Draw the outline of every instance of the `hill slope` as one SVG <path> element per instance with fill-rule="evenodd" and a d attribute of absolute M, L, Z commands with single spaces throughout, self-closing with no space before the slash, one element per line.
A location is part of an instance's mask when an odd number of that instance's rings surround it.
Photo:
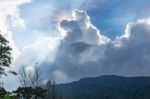
<path fill-rule="evenodd" d="M 150 99 L 150 77 L 125 77 L 109 75 L 110 76 L 103 76 L 91 78 L 85 78 L 78 81 L 73 82 L 71 83 L 58 85 L 59 89 L 61 90 L 62 94 L 69 97 L 69 99 Z"/>

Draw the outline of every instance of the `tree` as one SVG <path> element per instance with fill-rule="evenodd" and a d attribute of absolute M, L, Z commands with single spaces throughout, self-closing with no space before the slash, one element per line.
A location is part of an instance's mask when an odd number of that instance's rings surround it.
<path fill-rule="evenodd" d="M 7 92 L 4 88 L 0 87 L 0 99 L 2 99 L 7 93 Z"/>
<path fill-rule="evenodd" d="M 56 83 L 54 81 L 50 80 L 49 80 L 46 85 L 48 91 L 47 96 L 48 98 L 53 99 L 57 99 L 57 94 Z"/>
<path fill-rule="evenodd" d="M 18 92 L 18 95 L 23 95 L 21 96 L 26 98 L 24 99 L 30 99 L 31 97 L 31 90 L 32 92 L 31 88 L 32 90 L 31 85 L 31 74 L 28 70 L 27 72 L 26 66 L 22 66 L 19 71 L 19 83 L 20 83 L 22 87 L 19 87 L 16 91 L 17 94 Z"/>
<path fill-rule="evenodd" d="M 27 73 L 26 66 L 22 66 L 19 71 L 19 83 L 20 83 L 22 87 L 27 87 L 31 86 L 31 73 Z"/>
<path fill-rule="evenodd" d="M 45 97 L 46 91 L 43 87 L 42 89 L 42 83 L 43 81 L 41 69 L 37 66 L 37 62 L 34 68 L 34 70 L 31 77 L 31 84 L 34 89 L 34 93 L 35 99 L 39 99 L 41 96 L 41 98 Z"/>
<path fill-rule="evenodd" d="M 32 87 L 18 87 L 20 88 L 16 88 L 18 89 L 12 92 L 14 93 L 13 97 L 16 97 L 17 99 L 20 98 L 18 99 L 22 98 L 24 99 L 25 98 L 26 99 L 31 99 L 33 92 L 33 91 Z M 24 97 L 24 98 L 23 98 L 23 97 Z"/>
<path fill-rule="evenodd" d="M 57 84 L 56 84 L 55 80 L 49 80 L 46 85 L 47 90 L 47 94 L 46 99 L 67 99 L 67 97 L 61 95 Z"/>
<path fill-rule="evenodd" d="M 43 81 L 42 74 L 41 70 L 40 69 L 37 65 L 37 62 L 36 65 L 35 64 L 33 75 L 32 73 L 31 83 L 34 88 L 39 87 L 41 87 Z"/>
<path fill-rule="evenodd" d="M 12 59 L 11 54 L 11 50 L 12 50 L 8 44 L 9 43 L 0 33 L 0 76 L 4 74 L 5 75 L 7 75 L 5 71 L 5 67 L 9 67 L 9 66 L 11 63 Z"/>
<path fill-rule="evenodd" d="M 45 86 L 43 85 L 42 84 L 43 80 L 42 73 L 40 69 L 37 65 L 37 62 L 36 65 L 34 67 L 33 71 L 27 72 L 26 67 L 27 66 L 22 66 L 19 71 L 19 81 L 22 87 L 19 87 L 15 92 L 14 90 L 15 96 L 16 97 L 24 97 L 26 99 L 31 99 L 29 98 L 38 99 L 46 99 L 44 98 L 49 99 L 65 99 L 67 98 L 62 98 L 62 96 L 60 96 L 58 90 L 57 86 L 55 82 L 55 80 L 49 80 L 47 83 L 46 88 L 42 88 Z"/>
<path fill-rule="evenodd" d="M 36 65 L 32 71 L 28 71 L 26 68 L 28 67 L 26 66 L 22 66 L 19 71 L 19 83 L 20 83 L 22 87 L 27 87 L 31 86 L 35 88 L 37 87 L 41 87 L 43 81 L 42 74 L 42 73 L 40 69 L 37 65 L 37 62 Z"/>
<path fill-rule="evenodd" d="M 34 87 L 18 87 L 20 88 L 16 88 L 18 89 L 14 91 L 13 92 L 14 95 L 12 96 L 13 98 L 14 99 L 15 96 L 16 98 L 17 99 L 19 98 L 20 99 L 20 98 L 23 99 L 21 98 L 26 99 L 45 99 L 45 97 L 47 92 L 48 91 L 41 87 L 32 88 Z"/>
<path fill-rule="evenodd" d="M 38 99 L 43 99 L 44 98 L 45 99 L 47 91 L 47 90 L 41 87 L 35 87 L 37 88 L 33 88 L 33 94 L 35 97 L 33 98 Z"/>
<path fill-rule="evenodd" d="M 20 83 L 22 87 L 20 87 L 15 91 L 13 92 L 17 95 L 16 96 L 20 97 L 24 97 L 26 99 L 31 99 L 29 98 L 34 97 L 34 99 L 43 99 L 45 96 L 47 92 L 43 87 L 42 89 L 42 81 L 43 83 L 42 73 L 40 69 L 37 65 L 38 64 L 36 64 L 33 71 L 29 71 L 25 68 L 27 68 L 27 66 L 22 66 L 19 71 L 19 83 Z"/>

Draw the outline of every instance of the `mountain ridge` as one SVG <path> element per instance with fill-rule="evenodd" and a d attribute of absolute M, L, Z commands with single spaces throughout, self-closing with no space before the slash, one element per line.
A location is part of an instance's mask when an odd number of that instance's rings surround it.
<path fill-rule="evenodd" d="M 59 89 L 61 90 L 62 94 L 68 96 L 69 98 L 70 99 L 150 99 L 150 77 L 146 76 L 132 77 L 128 77 L 112 75 L 102 75 L 104 76 L 95 77 L 91 77 L 80 79 L 80 80 L 65 84 L 62 84 L 58 85 Z"/>

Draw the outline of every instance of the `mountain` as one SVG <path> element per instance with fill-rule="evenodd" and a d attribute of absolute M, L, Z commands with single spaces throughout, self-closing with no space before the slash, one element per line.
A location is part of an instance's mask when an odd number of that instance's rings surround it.
<path fill-rule="evenodd" d="M 110 75 L 105 75 L 105 76 L 86 78 L 82 79 L 78 81 L 73 82 L 65 84 L 62 84 L 58 85 L 58 87 L 62 95 L 64 95 L 68 97 L 68 99 L 150 99 L 150 77 L 126 77 Z"/>

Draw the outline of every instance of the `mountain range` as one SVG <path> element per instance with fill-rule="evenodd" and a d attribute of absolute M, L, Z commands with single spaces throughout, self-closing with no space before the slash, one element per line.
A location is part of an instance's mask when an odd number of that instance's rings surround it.
<path fill-rule="evenodd" d="M 68 97 L 68 99 L 150 99 L 150 77 L 127 77 L 111 75 L 103 75 L 105 76 L 96 77 L 92 77 L 80 79 L 80 80 L 65 84 L 62 84 L 58 85 L 58 87 L 60 91 L 61 94 Z"/>

